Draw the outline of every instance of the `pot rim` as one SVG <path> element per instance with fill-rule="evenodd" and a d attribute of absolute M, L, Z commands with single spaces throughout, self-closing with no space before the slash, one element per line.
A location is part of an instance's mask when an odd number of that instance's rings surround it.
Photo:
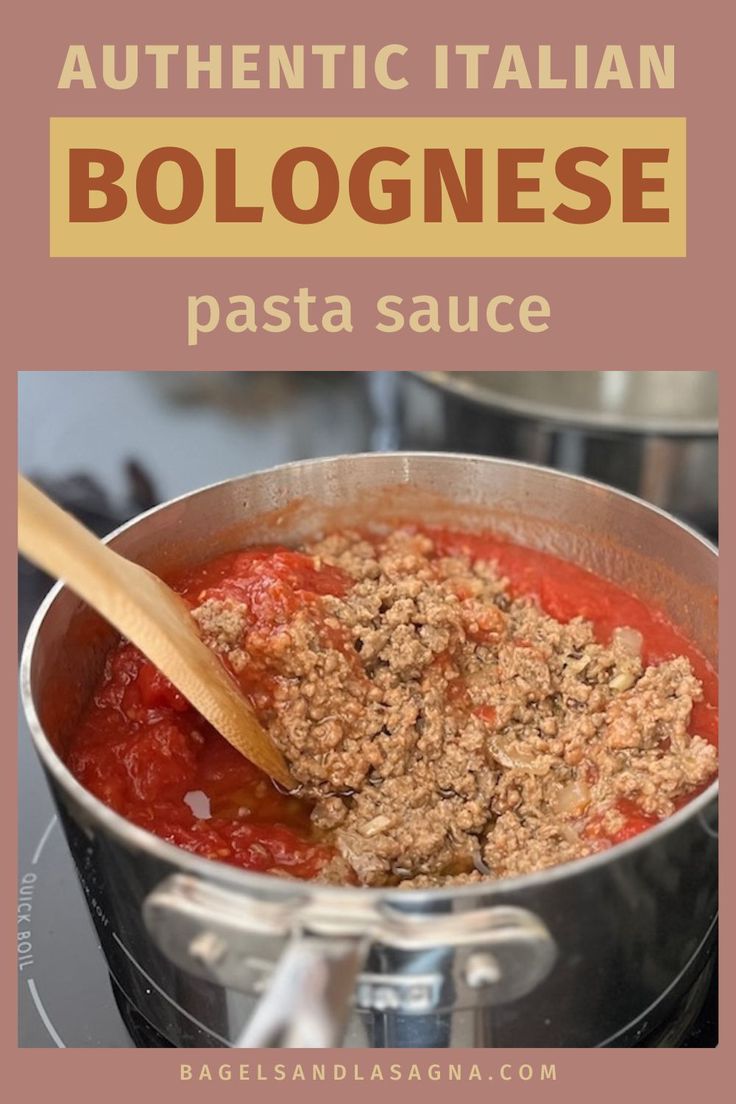
<path fill-rule="evenodd" d="M 646 417 L 591 411 L 584 413 L 571 410 L 562 405 L 552 405 L 487 389 L 476 388 L 467 378 L 456 379 L 452 371 L 424 371 L 412 370 L 408 374 L 424 385 L 495 411 L 580 431 L 599 431 L 629 437 L 699 438 L 707 441 L 717 439 L 719 426 L 718 418 L 666 419 L 659 420 Z"/>
<path fill-rule="evenodd" d="M 244 869 L 191 853 L 136 825 L 114 811 L 80 784 L 54 749 L 44 732 L 31 691 L 31 666 L 35 644 L 46 615 L 66 586 L 61 580 L 53 585 L 34 615 L 22 648 L 20 668 L 21 701 L 34 744 L 44 767 L 60 788 L 98 824 L 126 847 L 146 851 L 151 856 L 210 882 L 214 880 L 236 890 L 285 899 L 316 892 L 335 903 L 368 894 L 371 904 L 402 905 L 462 901 L 499 896 L 573 878 L 654 843 L 709 806 L 720 792 L 718 776 L 704 791 L 666 819 L 629 840 L 598 853 L 532 873 L 464 886 L 413 889 L 410 894 L 398 887 L 342 886 L 286 879 Z M 432 457 L 454 463 L 478 462 L 517 469 L 529 469 L 605 490 L 616 498 L 632 501 L 686 531 L 718 558 L 718 550 L 709 539 L 667 512 L 631 494 L 586 477 L 568 474 L 542 465 L 471 454 L 408 450 L 387 452 L 344 454 L 293 461 L 218 481 L 177 496 L 137 515 L 102 538 L 106 544 L 147 518 L 192 496 L 253 476 L 263 476 L 286 470 L 353 460 Z"/>

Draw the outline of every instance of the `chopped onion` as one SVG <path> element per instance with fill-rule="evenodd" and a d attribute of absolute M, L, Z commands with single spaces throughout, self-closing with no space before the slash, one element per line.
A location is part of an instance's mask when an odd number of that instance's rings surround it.
<path fill-rule="evenodd" d="M 564 823 L 559 824 L 559 830 L 561 835 L 571 844 L 576 845 L 580 843 L 580 836 L 573 826 L 569 823 L 562 822 Z"/>
<path fill-rule="evenodd" d="M 378 815 L 365 824 L 362 829 L 362 834 L 367 837 L 372 837 L 378 834 L 386 828 L 390 826 L 391 820 L 387 815 Z"/>
<path fill-rule="evenodd" d="M 524 770 L 534 774 L 544 774 L 547 770 L 546 766 L 541 764 L 530 755 L 522 750 L 517 748 L 510 750 L 511 737 L 507 734 L 496 734 L 489 741 L 489 746 L 494 757 L 497 761 L 507 768 Z"/>
<path fill-rule="evenodd" d="M 580 815 L 590 802 L 591 794 L 589 786 L 582 779 L 577 779 L 564 786 L 557 796 L 555 804 L 558 812 L 562 814 Z"/>
<path fill-rule="evenodd" d="M 610 680 L 609 685 L 611 689 L 617 692 L 622 692 L 632 688 L 637 680 L 631 672 L 625 671 L 616 675 Z"/>
<path fill-rule="evenodd" d="M 188 792 L 184 797 L 184 801 L 190 808 L 193 814 L 197 819 L 206 820 L 211 818 L 211 814 L 210 801 L 207 795 L 201 790 Z"/>
<path fill-rule="evenodd" d="M 643 646 L 643 636 L 639 631 L 628 627 L 623 627 L 614 629 L 613 636 L 613 643 L 632 656 L 639 657 L 641 654 Z"/>

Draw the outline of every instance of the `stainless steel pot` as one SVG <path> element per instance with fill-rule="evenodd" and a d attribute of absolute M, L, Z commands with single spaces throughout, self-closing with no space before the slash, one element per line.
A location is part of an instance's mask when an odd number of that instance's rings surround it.
<path fill-rule="evenodd" d="M 67 590 L 57 585 L 41 608 L 28 635 L 22 659 L 22 696 L 36 747 L 46 770 L 110 971 L 129 1000 L 163 1036 L 176 1046 L 328 1045 L 384 1047 L 541 1046 L 627 1046 L 663 1020 L 705 967 L 716 915 L 716 784 L 664 823 L 609 852 L 532 875 L 464 888 L 421 891 L 328 887 L 246 872 L 187 853 L 128 823 L 85 791 L 62 763 L 65 744 L 111 642 L 111 632 Z M 467 456 L 399 453 L 342 457 L 292 464 L 218 484 L 163 505 L 123 527 L 109 538 L 116 549 L 162 574 L 259 540 L 297 542 L 329 525 L 414 519 L 496 530 L 584 565 L 660 604 L 712 660 L 716 656 L 716 552 L 708 542 L 655 508 L 601 485 L 530 466 Z"/>
<path fill-rule="evenodd" d="M 718 396 L 716 372 L 626 371 L 569 371 L 521 372 L 400 372 L 399 376 L 399 438 L 402 447 L 459 450 L 528 461 L 605 481 L 672 512 L 711 534 L 717 529 L 717 462 Z"/>

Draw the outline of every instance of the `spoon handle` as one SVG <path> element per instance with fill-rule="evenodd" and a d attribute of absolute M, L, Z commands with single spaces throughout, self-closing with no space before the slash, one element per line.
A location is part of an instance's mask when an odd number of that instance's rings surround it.
<path fill-rule="evenodd" d="M 20 551 L 35 564 L 64 582 L 142 652 L 233 747 L 289 790 L 295 783 L 282 756 L 260 724 L 252 708 L 218 657 L 202 641 L 186 603 L 153 573 L 113 551 L 23 477 L 19 476 L 18 542 Z"/>
<path fill-rule="evenodd" d="M 127 570 L 133 565 L 99 540 L 75 518 L 57 505 L 24 477 L 19 474 L 18 487 L 18 546 L 23 555 L 52 576 L 61 579 L 83 599 L 111 620 L 119 588 L 127 596 L 131 584 Z"/>

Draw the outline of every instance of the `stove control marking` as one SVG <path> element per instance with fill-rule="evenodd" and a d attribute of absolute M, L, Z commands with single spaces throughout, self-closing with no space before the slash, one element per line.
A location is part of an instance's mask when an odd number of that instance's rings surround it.
<path fill-rule="evenodd" d="M 20 971 L 34 964 L 32 945 L 31 921 L 34 892 L 38 881 L 38 875 L 33 872 L 26 872 L 21 879 L 17 912 L 17 925 L 28 929 L 17 933 L 18 966 Z M 43 1004 L 34 979 L 30 976 L 27 980 L 28 990 L 41 1020 L 56 1047 L 66 1049 L 66 1045 L 57 1031 Z M 45 845 L 57 821 L 55 814 L 46 827 L 32 856 L 31 866 L 37 865 Z"/>

